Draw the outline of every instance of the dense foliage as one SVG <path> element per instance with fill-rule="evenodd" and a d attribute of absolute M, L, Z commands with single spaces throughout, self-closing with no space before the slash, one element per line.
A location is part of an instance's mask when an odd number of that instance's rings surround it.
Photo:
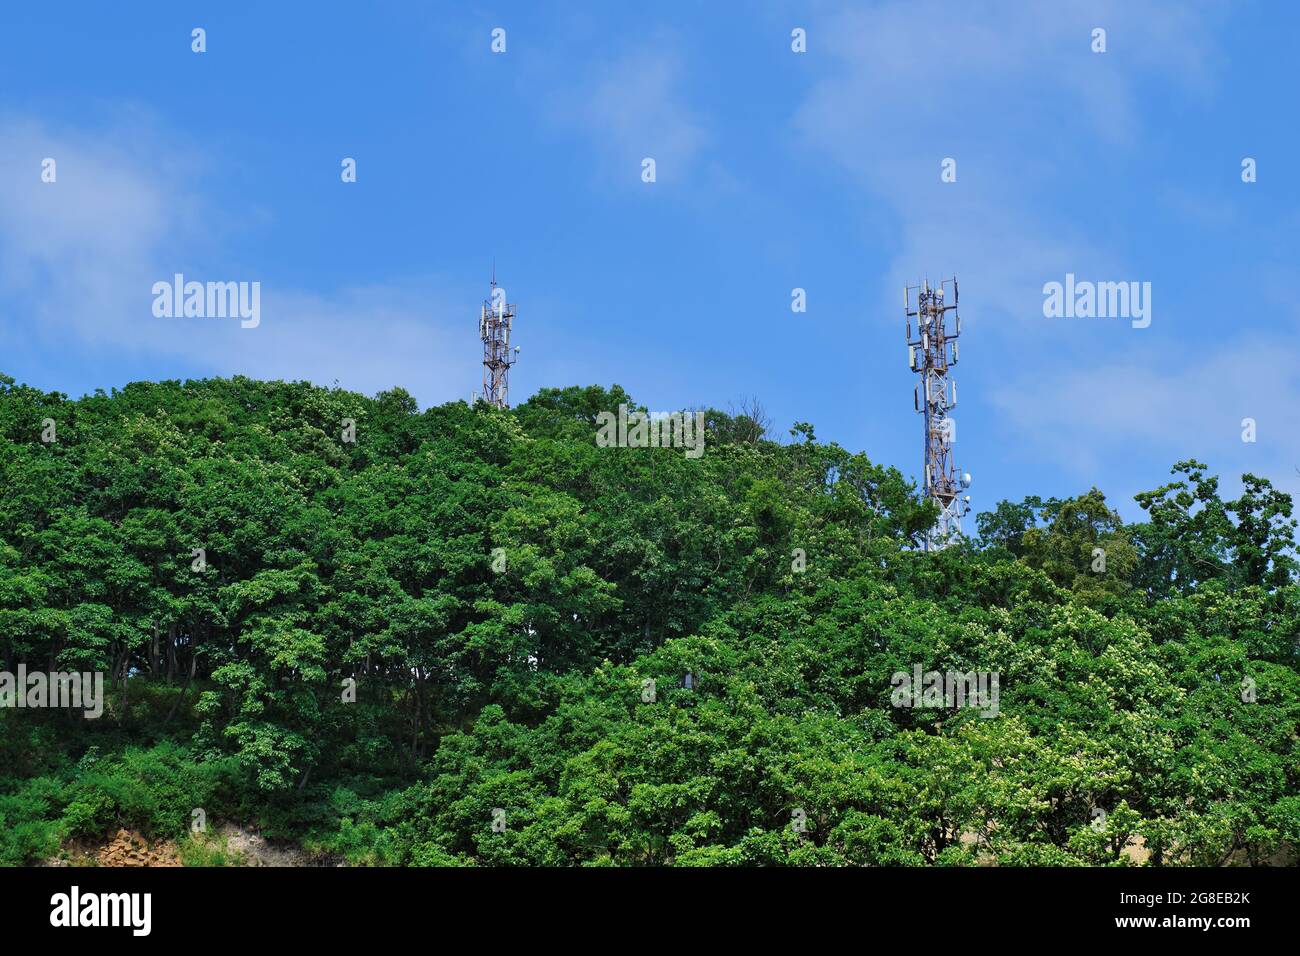
<path fill-rule="evenodd" d="M 1180 462 L 1171 483 L 1138 497 L 1148 521 L 1125 525 L 1096 488 L 1070 500 L 1004 502 L 979 519 L 979 539 L 929 555 L 917 547 L 935 512 L 901 475 L 795 427 L 785 444 L 767 439 L 755 416 L 707 412 L 706 454 L 689 460 L 679 448 L 597 448 L 595 415 L 631 401 L 619 388 L 545 390 L 513 412 L 455 403 L 421 412 L 401 389 L 374 396 L 251 379 L 140 383 L 75 400 L 0 381 L 0 669 L 104 671 L 111 691 L 101 719 L 67 709 L 0 709 L 0 864 L 36 862 L 75 838 L 99 839 L 122 826 L 173 839 L 188 833 L 195 808 L 352 862 L 419 864 L 1213 864 L 1286 859 L 1300 841 L 1299 624 L 1291 499 L 1249 474 L 1240 498 L 1226 502 L 1202 463 Z M 990 719 L 969 708 L 892 707 L 891 674 L 916 668 L 1000 673 L 1000 713 Z"/>

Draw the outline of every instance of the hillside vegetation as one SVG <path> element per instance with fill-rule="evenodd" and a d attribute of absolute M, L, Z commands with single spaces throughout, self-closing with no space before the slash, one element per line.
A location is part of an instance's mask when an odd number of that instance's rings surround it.
<path fill-rule="evenodd" d="M 231 821 L 335 860 L 422 865 L 1222 864 L 1284 860 L 1300 841 L 1299 624 L 1291 499 L 1249 474 L 1240 498 L 1226 502 L 1204 464 L 1179 462 L 1169 483 L 1138 497 L 1147 521 L 1125 525 L 1096 488 L 1074 498 L 1004 502 L 978 520 L 979 539 L 929 555 L 917 547 L 935 512 L 897 470 L 819 440 L 805 423 L 773 442 L 753 416 L 707 412 L 706 452 L 695 461 L 676 448 L 597 448 L 596 414 L 633 401 L 617 387 L 545 390 L 512 412 L 456 403 L 421 411 L 401 389 L 375 395 L 248 379 L 142 383 L 73 401 L 0 379 L 0 669 L 106 673 L 107 703 L 98 720 L 69 709 L 0 709 L 0 864 L 37 863 L 75 840 L 104 840 L 123 828 L 182 844 L 187 862 L 221 862 L 206 834 Z M 914 670 L 999 673 L 1000 708 L 893 706 L 891 675 Z"/>

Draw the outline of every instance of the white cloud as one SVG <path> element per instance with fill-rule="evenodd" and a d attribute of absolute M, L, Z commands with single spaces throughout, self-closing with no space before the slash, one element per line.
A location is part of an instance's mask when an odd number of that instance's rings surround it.
<path fill-rule="evenodd" d="M 1247 471 L 1268 476 L 1287 491 L 1300 492 L 1295 470 L 1300 464 L 1300 434 L 1293 425 L 1296 398 L 1300 395 L 1300 350 L 1265 339 L 1238 341 L 1209 356 L 1160 350 L 1160 361 L 1123 361 L 1090 368 L 1058 368 L 1038 374 L 1039 381 L 1032 385 L 1023 380 L 997 388 L 989 398 L 1000 415 L 1003 442 L 1050 455 L 1070 467 L 1085 485 L 1139 462 L 1172 462 L 1191 457 L 1206 461 L 1225 478 L 1225 489 L 1235 488 L 1237 475 Z M 1254 418 L 1257 428 L 1255 443 L 1242 442 L 1242 420 Z"/>
<path fill-rule="evenodd" d="M 216 375 L 238 374 L 340 385 L 369 393 L 401 384 L 427 404 L 467 396 L 476 383 L 468 373 L 478 349 L 473 318 L 476 302 L 461 302 L 450 284 L 435 276 L 397 279 L 370 286 L 329 290 L 283 288 L 248 265 L 230 266 L 239 238 L 220 225 L 241 217 L 215 214 L 201 192 L 203 165 L 174 138 L 135 115 L 97 132 L 57 130 L 25 117 L 0 117 L 0 242 L 0 302 L 8 319 L 0 325 L 0 345 L 21 336 L 67 351 L 132 353 L 157 356 L 161 368 L 178 359 Z M 152 314 L 152 285 L 179 273 L 201 281 L 261 281 L 261 325 L 245 330 L 234 319 L 158 318 Z M 57 183 L 41 182 L 41 159 L 57 160 Z"/>
<path fill-rule="evenodd" d="M 405 388 L 427 405 L 469 396 L 479 383 L 474 377 L 481 346 L 476 336 L 475 303 L 459 303 L 454 296 L 430 292 L 442 284 L 435 278 L 344 289 L 328 296 L 307 291 L 264 289 L 262 324 L 256 329 L 220 333 L 228 347 L 221 357 L 227 375 L 238 373 L 261 378 L 304 378 L 326 386 L 337 379 L 342 386 L 370 394 L 396 385 Z M 170 320 L 223 322 L 219 320 Z"/>
<path fill-rule="evenodd" d="M 604 164 L 604 172 L 611 180 L 640 184 L 641 160 L 647 156 L 656 160 L 658 183 L 682 182 L 692 171 L 711 138 L 703 121 L 684 94 L 685 69 L 682 59 L 665 39 L 652 47 L 641 47 L 593 66 L 582 84 L 554 91 L 549 98 L 549 116 L 557 125 L 576 129 L 589 136 L 592 146 Z"/>
<path fill-rule="evenodd" d="M 153 263 L 162 248 L 184 241 L 196 225 L 197 197 L 177 188 L 173 180 L 188 161 L 174 149 L 159 154 L 157 133 L 137 119 L 124 119 L 110 135 L 51 129 L 28 118 L 0 117 L 0 139 L 7 147 L 0 157 L 0 279 L 5 297 L 23 307 L 27 334 L 46 337 L 71 331 L 88 344 L 124 336 L 131 343 L 140 333 L 111 320 L 114 309 L 158 275 Z M 47 157 L 55 160 L 56 182 L 41 182 L 42 161 Z"/>
<path fill-rule="evenodd" d="M 900 238 L 889 287 L 913 283 L 936 268 L 966 276 L 972 292 L 979 282 L 982 306 L 999 312 L 1002 327 L 1035 319 L 1043 282 L 1066 272 L 1120 276 L 1125 270 L 1107 250 L 1106 237 L 1090 236 L 1087 223 L 1052 214 L 1061 197 L 1061 175 L 1085 138 L 1122 150 L 1132 145 L 1140 120 L 1136 84 L 1153 72 L 1175 85 L 1201 94 L 1212 85 L 1211 18 L 1172 2 L 1151 3 L 1136 11 L 1127 3 L 1000 3 L 962 6 L 928 0 L 897 0 L 874 7 L 843 6 L 815 24 L 816 46 L 829 60 L 792 122 L 807 148 L 829 159 L 862 193 L 890 209 Z M 1089 48 L 1094 25 L 1108 30 L 1108 53 L 1095 55 Z M 940 163 L 946 156 L 957 159 L 957 184 L 940 183 Z"/>
<path fill-rule="evenodd" d="M 1290 484 L 1300 460 L 1300 437 L 1289 430 L 1285 412 L 1300 401 L 1295 359 L 1264 342 L 1231 341 L 1215 354 L 1198 354 L 1167 335 L 1188 315 L 1155 285 L 1155 324 L 1150 333 L 1130 329 L 1125 321 L 1062 324 L 1042 318 L 1043 283 L 1072 272 L 1084 279 L 1147 279 L 1108 230 L 1109 218 L 1078 214 L 1083 198 L 1069 191 L 1070 176 L 1099 153 L 1129 160 L 1143 147 L 1146 112 L 1165 108 L 1171 95 L 1213 96 L 1219 59 L 1214 38 L 1222 6 L 1155 2 L 950 4 L 929 0 L 897 0 L 872 7 L 840 6 L 810 28 L 810 49 L 824 50 L 827 61 L 791 123 L 811 155 L 828 160 L 861 199 L 887 211 L 896 239 L 888 289 L 876 312 L 886 324 L 900 321 L 896 289 L 942 270 L 962 280 L 965 327 L 977 336 L 962 353 L 968 360 L 984 349 L 1001 366 L 982 386 L 1000 418 L 989 424 L 1000 457 L 1052 461 L 1087 485 L 1135 464 L 1192 456 L 1211 461 L 1225 476 L 1252 469 Z M 1206 227 L 1231 218 L 1231 211 L 1157 183 L 1163 206 Z M 1260 423 L 1258 444 L 1240 442 L 1240 420 L 1251 415 Z M 949 155 L 958 161 L 958 183 L 940 183 L 940 161 Z M 1090 51 L 1092 28 L 1106 28 L 1108 51 L 1100 55 Z"/>

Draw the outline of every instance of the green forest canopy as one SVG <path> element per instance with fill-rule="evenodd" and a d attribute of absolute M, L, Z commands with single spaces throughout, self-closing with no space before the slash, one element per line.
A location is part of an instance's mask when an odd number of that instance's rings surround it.
<path fill-rule="evenodd" d="M 1172 482 L 1137 497 L 1147 520 L 1126 525 L 1095 488 L 1075 498 L 1002 502 L 978 518 L 978 538 L 934 554 L 917 548 L 936 512 L 900 474 L 794 426 L 786 443 L 769 440 L 753 416 L 707 411 L 706 454 L 692 461 L 678 449 L 596 447 L 596 414 L 633 401 L 618 387 L 546 389 L 511 412 L 457 402 L 424 411 L 400 388 L 370 398 L 343 390 L 245 379 L 141 383 L 72 400 L 0 379 L 0 668 L 106 672 L 112 690 L 100 720 L 65 710 L 0 709 L 0 864 L 38 862 L 69 840 L 102 838 L 121 826 L 182 840 L 196 809 L 355 863 L 602 865 L 690 864 L 1215 864 L 1284 858 L 1300 843 L 1298 605 L 1291 498 L 1249 474 L 1238 499 L 1226 502 L 1204 464 L 1179 462 Z M 998 672 L 1001 712 L 987 720 L 971 709 L 892 707 L 890 675 L 914 669 Z"/>

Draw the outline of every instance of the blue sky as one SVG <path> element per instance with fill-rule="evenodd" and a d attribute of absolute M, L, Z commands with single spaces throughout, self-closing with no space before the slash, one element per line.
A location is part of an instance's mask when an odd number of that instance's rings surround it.
<path fill-rule="evenodd" d="M 480 380 L 477 314 L 493 264 L 517 309 L 514 402 L 545 386 L 620 383 L 651 410 L 761 399 L 782 436 L 793 421 L 915 476 L 922 424 L 913 411 L 901 306 L 902 285 L 954 273 L 961 279 L 963 326 L 956 451 L 978 510 L 1028 494 L 1069 495 L 1097 484 L 1130 519 L 1133 493 L 1162 484 L 1173 461 L 1196 455 L 1226 479 L 1250 470 L 1300 492 L 1296 171 L 1297 7 L 1274 2 L 899 3 L 406 3 L 339 4 L 173 3 L 6 5 L 0 15 L 0 369 L 23 382 L 76 395 L 137 380 L 238 374 L 339 384 L 369 393 L 400 384 L 426 405 L 469 396 Z M 262 322 L 153 317 L 151 285 L 179 271 L 189 279 L 262 283 Z M 1152 283 L 1152 323 L 1043 317 L 1043 283 L 1078 278 Z M 792 288 L 807 289 L 807 313 L 790 312 Z M 340 181 L 342 157 L 356 158 L 357 183 Z M 191 52 L 192 28 L 207 30 L 207 53 Z M 1242 183 L 1242 158 L 1256 159 L 1258 182 Z M 957 160 L 957 182 L 940 182 L 943 158 Z M 57 159 L 57 182 L 41 182 L 43 158 Z M 642 158 L 656 159 L 657 182 L 641 182 Z M 791 51 L 793 28 L 807 30 L 807 53 Z M 1257 442 L 1241 441 L 1244 417 L 1257 420 Z M 495 27 L 506 30 L 506 53 L 489 49 Z M 1095 27 L 1106 29 L 1106 53 L 1091 51 Z"/>

